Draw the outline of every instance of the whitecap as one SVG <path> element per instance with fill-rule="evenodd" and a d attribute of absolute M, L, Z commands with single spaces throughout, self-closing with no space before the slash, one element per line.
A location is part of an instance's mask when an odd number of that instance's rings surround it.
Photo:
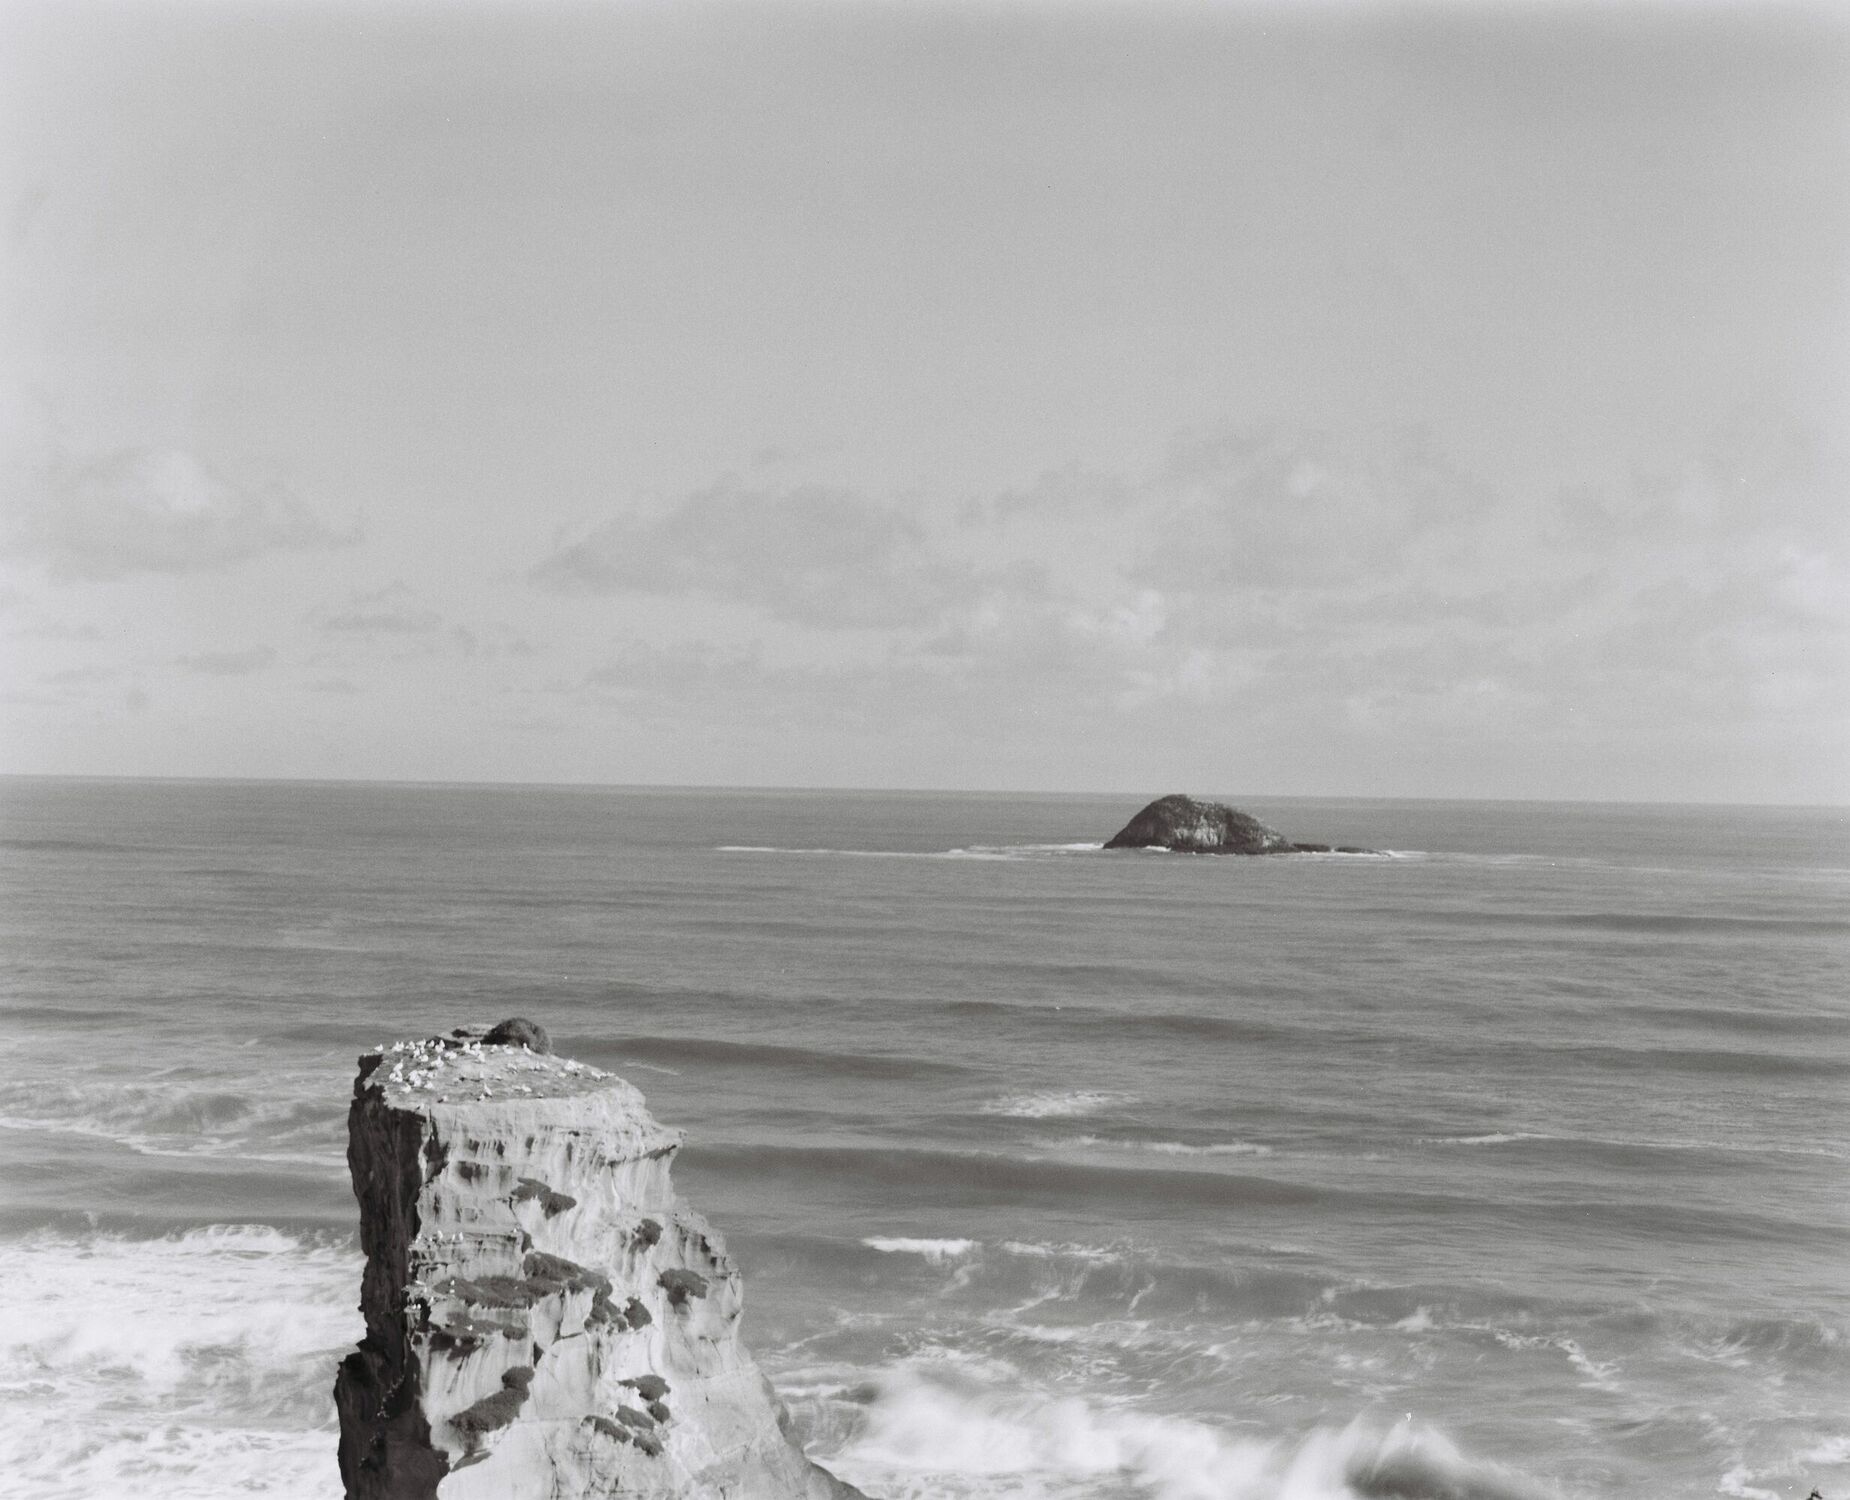
<path fill-rule="evenodd" d="M 1011 1240 L 1003 1242 L 1001 1248 L 1007 1253 L 1018 1256 L 1040 1258 L 1060 1258 L 1101 1263 L 1119 1262 L 1124 1258 L 1124 1252 L 1118 1248 L 1075 1243 L 1045 1243 Z"/>
<path fill-rule="evenodd" d="M 984 1113 L 1031 1119 L 1080 1117 L 1097 1113 L 1113 1105 L 1128 1102 L 1132 1096 L 1101 1090 L 1053 1091 L 1049 1090 L 1004 1097 L 986 1102 L 981 1107 Z"/>
<path fill-rule="evenodd" d="M 83 1500 L 100 1495 L 154 1494 L 204 1500 L 263 1494 L 292 1497 L 339 1492 L 329 1391 L 338 1359 L 365 1330 L 353 1305 L 361 1259 L 346 1236 L 299 1236 L 262 1225 L 216 1225 L 147 1241 L 106 1234 L 36 1233 L 0 1246 L 0 1278 L 9 1288 L 8 1316 L 0 1325 L 0 1387 L 8 1392 L 9 1422 L 0 1425 L 0 1472 L 36 1500 Z"/>
<path fill-rule="evenodd" d="M 1094 1134 L 1043 1139 L 1035 1143 L 1039 1149 L 1054 1150 L 1070 1149 L 1139 1152 L 1178 1157 L 1220 1157 L 1237 1156 L 1260 1157 L 1273 1155 L 1273 1148 L 1261 1144 L 1242 1141 L 1196 1143 L 1162 1140 L 1108 1139 Z"/>
<path fill-rule="evenodd" d="M 1127 1143 L 1138 1148 L 1158 1154 L 1189 1156 L 1270 1156 L 1273 1149 L 1261 1144 L 1239 1141 L 1196 1144 L 1168 1141 Z"/>
<path fill-rule="evenodd" d="M 967 1255 L 979 1248 L 979 1241 L 965 1238 L 938 1239 L 872 1236 L 861 1239 L 861 1243 L 869 1248 L 885 1253 L 918 1255 L 933 1264 L 941 1264 Z"/>
<path fill-rule="evenodd" d="M 840 1387 L 834 1414 L 818 1413 L 805 1424 L 820 1438 L 811 1448 L 837 1474 L 871 1493 L 956 1497 L 1133 1494 L 1152 1500 L 1353 1500 L 1357 1494 L 1448 1494 L 1480 1500 L 1541 1500 L 1542 1487 L 1510 1469 L 1469 1457 L 1439 1431 L 1407 1421 L 1388 1428 L 1358 1418 L 1345 1426 L 1260 1434 L 1124 1402 L 1106 1402 L 1036 1385 L 1011 1366 L 922 1355 Z M 791 1386 L 818 1391 L 809 1401 L 827 1405 L 826 1387 L 797 1378 Z"/>
<path fill-rule="evenodd" d="M 715 846 L 715 852 L 727 853 L 860 858 L 942 860 L 1024 860 L 1096 852 L 1104 847 L 1101 842 L 1087 842 L 960 846 L 945 850 L 852 849 L 831 847 L 808 847 L 730 844 Z"/>
<path fill-rule="evenodd" d="M 1717 1483 L 1717 1492 L 1743 1500 L 1783 1500 L 1779 1492 L 1751 1484 L 1752 1472 L 1745 1464 L 1737 1464 L 1722 1475 Z"/>
<path fill-rule="evenodd" d="M 1555 1140 L 1561 1138 L 1542 1133 L 1517 1131 L 1513 1132 L 1495 1132 L 1478 1135 L 1457 1137 L 1420 1137 L 1420 1144 L 1454 1146 L 1495 1145 L 1535 1140 Z"/>

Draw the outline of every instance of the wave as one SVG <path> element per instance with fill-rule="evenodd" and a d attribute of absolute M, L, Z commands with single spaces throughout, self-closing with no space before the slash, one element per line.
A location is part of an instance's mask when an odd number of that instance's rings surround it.
<path fill-rule="evenodd" d="M 0 850 L 23 852 L 68 852 L 130 854 L 161 851 L 147 851 L 135 846 L 105 841 L 50 837 L 30 837 L 10 836 L 0 838 Z"/>
<path fill-rule="evenodd" d="M 1558 1332 L 1542 1333 L 1521 1332 L 1499 1327 L 1482 1330 L 1498 1343 L 1508 1349 L 1521 1352 L 1540 1351 L 1560 1354 L 1580 1376 L 1582 1385 L 1612 1395 L 1621 1394 L 1622 1388 L 1617 1378 L 1617 1366 L 1614 1362 L 1596 1360 L 1588 1354 L 1580 1340 Z M 1451 1331 L 1459 1331 L 1456 1325 Z"/>
<path fill-rule="evenodd" d="M 1528 926 L 1653 935 L 1673 935 L 1715 933 L 1827 935 L 1850 933 L 1850 918 L 1759 917 L 1724 914 L 1606 912 L 1557 913 L 1435 908 L 1422 910 L 1399 910 L 1384 914 L 1433 923 L 1472 926 Z"/>
<path fill-rule="evenodd" d="M 1555 1044 L 1535 1049 L 1540 1053 L 1568 1059 L 1603 1070 L 1621 1072 L 1654 1072 L 1669 1070 L 1750 1077 L 1837 1078 L 1850 1075 L 1850 1057 L 1835 1057 L 1814 1052 L 1790 1053 L 1674 1047 L 1625 1046 L 1596 1044 Z"/>
<path fill-rule="evenodd" d="M 1155 1280 L 1176 1284 L 1178 1298 L 1236 1296 L 1227 1278 L 1214 1282 L 1219 1291 L 1195 1285 L 1190 1268 L 1168 1266 L 1128 1242 L 1105 1244 L 980 1238 L 934 1229 L 926 1217 L 896 1232 L 868 1234 L 855 1240 L 820 1234 L 783 1233 L 740 1241 L 741 1248 L 759 1259 L 772 1250 L 821 1286 L 846 1284 L 880 1289 L 877 1294 L 889 1307 L 900 1308 L 906 1298 L 929 1294 L 932 1313 L 977 1319 L 993 1327 L 1000 1311 L 1056 1298 L 1070 1303 L 1079 1329 L 1105 1324 L 1123 1315 L 1126 1304 Z M 1297 1286 L 1294 1307 L 1316 1294 L 1316 1287 Z"/>
<path fill-rule="evenodd" d="M 1050 1140 L 1039 1144 L 1048 1149 L 1109 1149 L 1180 1157 L 1271 1156 L 1274 1148 L 1260 1144 L 1242 1141 L 1229 1141 L 1198 1143 L 1167 1140 L 1115 1139 L 1091 1135 L 1083 1135 Z"/>
<path fill-rule="evenodd" d="M 1612 1013 L 1626 1015 L 1656 1026 L 1678 1026 L 1736 1032 L 1751 1035 L 1777 1035 L 1842 1037 L 1850 1032 L 1850 1016 L 1813 1012 L 1779 1012 L 1763 1008 L 1747 1009 L 1707 1006 L 1666 1006 L 1643 1003 L 1627 1003 L 1608 1007 Z"/>
<path fill-rule="evenodd" d="M 1676 1344 L 1677 1352 L 1702 1361 L 1737 1369 L 1773 1367 L 1782 1379 L 1797 1379 L 1813 1384 L 1841 1379 L 1839 1371 L 1849 1351 L 1844 1330 L 1826 1322 L 1791 1318 L 1763 1317 L 1738 1320 L 1718 1329 L 1712 1325 L 1683 1328 Z"/>
<path fill-rule="evenodd" d="M 1273 1154 L 1271 1147 L 1246 1141 L 1215 1142 L 1200 1144 L 1163 1140 L 1124 1143 L 1132 1148 L 1160 1155 L 1189 1156 L 1269 1156 Z"/>
<path fill-rule="evenodd" d="M 1546 1143 L 1569 1148 L 1583 1161 L 1591 1152 L 1619 1164 L 1650 1164 L 1650 1158 L 1659 1154 L 1680 1154 L 1815 1157 L 1850 1161 L 1850 1150 L 1819 1146 L 1683 1139 L 1647 1139 L 1623 1140 L 1594 1136 L 1520 1131 L 1461 1136 L 1419 1138 L 1418 1144 L 1445 1146 L 1496 1146 L 1529 1143 Z"/>
<path fill-rule="evenodd" d="M 944 852 L 918 851 L 858 850 L 825 847 L 806 847 L 755 845 L 715 845 L 715 853 L 739 853 L 824 856 L 828 855 L 900 858 L 921 858 L 944 857 Z"/>
<path fill-rule="evenodd" d="M 236 1160 L 242 1162 L 315 1167 L 345 1176 L 346 1162 L 338 1151 L 267 1151 L 250 1149 L 241 1143 L 203 1140 L 187 1144 L 163 1144 L 155 1138 L 119 1132 L 81 1121 L 53 1121 L 0 1115 L 0 1129 L 31 1133 L 48 1132 L 91 1137 L 122 1146 L 138 1155 L 155 1158 Z"/>
<path fill-rule="evenodd" d="M 920 1256 L 930 1264 L 941 1264 L 967 1255 L 979 1248 L 979 1242 L 971 1239 L 935 1239 L 873 1236 L 862 1239 L 860 1244 L 885 1254 L 907 1254 Z"/>
<path fill-rule="evenodd" d="M 974 1238 L 909 1225 L 905 1232 L 849 1241 L 818 1236 L 779 1236 L 778 1251 L 812 1271 L 819 1285 L 862 1284 L 887 1306 L 902 1307 L 908 1297 L 929 1296 L 935 1331 L 967 1347 L 997 1348 L 1050 1341 L 1115 1359 L 1134 1347 L 1145 1367 L 1199 1369 L 1204 1388 L 1239 1350 L 1281 1349 L 1280 1337 L 1315 1340 L 1318 1350 L 1359 1349 L 1426 1367 L 1443 1345 L 1442 1363 L 1477 1363 L 1491 1346 L 1563 1362 L 1583 1380 L 1613 1389 L 1641 1351 L 1659 1351 L 1711 1365 L 1752 1369 L 1822 1389 L 1840 1380 L 1850 1358 L 1850 1340 L 1826 1318 L 1737 1317 L 1639 1305 L 1620 1294 L 1606 1302 L 1458 1282 L 1378 1284 L 1343 1278 L 1300 1253 L 1282 1263 L 1273 1246 L 1229 1246 L 1212 1259 L 1190 1261 L 1133 1239 L 1098 1243 Z"/>
<path fill-rule="evenodd" d="M 805 847 L 762 845 L 715 845 L 715 852 L 723 853 L 892 859 L 963 860 L 1011 860 L 1042 859 L 1096 852 L 1104 848 L 1100 841 L 1011 845 L 974 845 L 941 850 L 858 849 L 832 847 Z"/>
<path fill-rule="evenodd" d="M 19 1081 L 0 1086 L 0 1128 L 101 1138 L 144 1155 L 235 1158 L 249 1160 L 338 1166 L 344 1162 L 342 1132 L 345 1105 L 331 1092 L 326 1099 L 312 1095 L 311 1084 L 298 1093 L 285 1089 L 260 1094 L 222 1087 L 189 1087 L 168 1077 L 149 1082 L 99 1082 L 55 1084 L 44 1080 Z"/>
<path fill-rule="evenodd" d="M 1010 1255 L 1045 1260 L 1064 1259 L 1096 1264 L 1120 1264 L 1126 1259 L 1126 1251 L 1120 1247 L 1090 1245 L 1070 1242 L 1050 1243 L 1010 1240 L 1003 1242 L 1000 1248 Z"/>
<path fill-rule="evenodd" d="M 1144 1013 L 1088 1004 L 959 999 L 942 1003 L 942 1009 L 952 1015 L 993 1018 L 1039 1027 L 1054 1024 L 1070 1032 L 1080 1031 L 1143 1045 L 1155 1038 L 1168 1038 L 1183 1042 L 1250 1043 L 1290 1042 L 1324 1044 L 1334 1039 L 1328 1029 L 1289 1025 L 1247 1016 L 1224 1016 L 1185 1012 Z M 1147 989 L 1185 992 L 1226 1002 L 1230 992 L 1228 985 L 1195 983 L 1177 978 L 1163 980 L 1138 972 L 1133 981 Z M 1092 968 L 1076 971 L 1074 978 L 1090 987 L 1108 984 L 1112 971 Z"/>
<path fill-rule="evenodd" d="M 1319 1187 L 1267 1177 L 1158 1165 L 1120 1166 L 1043 1157 L 879 1146 L 821 1146 L 767 1143 L 690 1145 L 687 1155 L 705 1170 L 747 1175 L 760 1180 L 779 1176 L 819 1183 L 819 1192 L 836 1192 L 859 1180 L 888 1201 L 1000 1199 L 1009 1202 L 1064 1203 L 1076 1200 L 1116 1204 L 1235 1206 L 1328 1204 L 1456 1211 L 1474 1206 L 1474 1199 Z"/>
<path fill-rule="evenodd" d="M 1016 959 L 1000 953 L 984 958 L 981 974 L 1004 993 L 1019 993 L 1018 979 L 1036 985 L 1056 985 L 1056 993 L 1092 994 L 1116 999 L 1126 994 L 1167 995 L 1225 1003 L 1230 999 L 1277 1000 L 1277 985 L 1222 970 L 1198 973 L 1182 968 L 1168 968 L 1126 958 L 1115 961 L 1100 953 L 1083 961 L 1061 962 L 1048 953 Z M 943 1002 L 948 1009 L 963 1005 L 1031 1009 L 1037 1005 L 1032 999 L 1009 1002 L 961 999 Z M 1093 1013 L 1103 1016 L 1122 1016 L 1122 1010 L 1104 1008 Z"/>
<path fill-rule="evenodd" d="M 0 1472 L 34 1500 L 85 1500 L 98 1495 L 157 1494 L 207 1500 L 254 1494 L 294 1496 L 340 1493 L 328 1391 L 338 1359 L 364 1330 L 352 1303 L 361 1261 L 348 1236 L 290 1235 L 269 1226 L 213 1225 L 154 1239 L 102 1234 L 35 1233 L 0 1245 L 0 1279 L 8 1288 L 8 1317 L 0 1322 L 0 1388 L 7 1391 L 8 1421 L 0 1426 Z"/>
<path fill-rule="evenodd" d="M 15 1025 L 44 1023 L 52 1027 L 102 1028 L 126 1022 L 136 1025 L 142 1025 L 144 1018 L 129 1009 L 50 1005 L 19 1004 L 9 1006 L 6 1013 L 9 1023 Z"/>
<path fill-rule="evenodd" d="M 1093 1115 L 1115 1105 L 1130 1102 L 1131 1096 L 1101 1090 L 1072 1090 L 1068 1091 L 1043 1091 L 989 1100 L 981 1106 L 982 1112 L 1025 1119 L 1066 1118 Z"/>
<path fill-rule="evenodd" d="M 956 848 L 946 852 L 948 857 L 985 858 L 1004 858 L 1013 859 L 1093 853 L 1103 849 L 1103 841 L 1080 841 L 1076 842 L 990 846 L 980 845 Z"/>
<path fill-rule="evenodd" d="M 1163 1013 L 1149 1016 L 1127 1016 L 1111 1018 L 1125 1030 L 1153 1034 L 1164 1034 L 1186 1039 L 1247 1042 L 1299 1039 L 1311 1034 L 1302 1028 L 1288 1027 L 1249 1018 L 1209 1016 L 1183 1013 Z"/>
<path fill-rule="evenodd" d="M 582 1057 L 600 1062 L 613 1059 L 619 1068 L 626 1059 L 642 1058 L 660 1064 L 735 1066 L 791 1070 L 830 1076 L 894 1080 L 968 1073 L 968 1069 L 953 1063 L 911 1057 L 838 1052 L 771 1043 L 731 1041 L 707 1037 L 665 1036 L 640 1036 L 579 1048 Z"/>
<path fill-rule="evenodd" d="M 950 1497 L 1045 1496 L 1099 1493 L 1165 1500 L 1540 1500 L 1549 1491 L 1511 1468 L 1466 1455 L 1438 1430 L 1406 1422 L 1387 1427 L 1358 1418 L 1345 1426 L 1261 1435 L 1121 1401 L 1102 1401 L 1037 1386 L 1005 1361 L 951 1356 L 941 1351 L 864 1377 L 857 1371 L 798 1372 L 782 1384 L 798 1399 L 813 1451 L 840 1475 L 872 1494 L 927 1494 Z"/>
<path fill-rule="evenodd" d="M 873 1235 L 854 1241 L 818 1236 L 779 1236 L 768 1242 L 827 1285 L 833 1278 L 888 1288 L 896 1297 L 895 1276 L 913 1284 L 922 1273 L 943 1277 L 932 1306 L 954 1306 L 957 1319 L 975 1319 L 982 1328 L 1015 1336 L 1038 1337 L 1039 1323 L 1027 1324 L 1018 1316 L 1024 1308 L 1059 1303 L 1061 1336 L 1070 1341 L 1122 1342 L 1131 1316 L 1174 1321 L 1148 1334 L 1157 1343 L 1210 1316 L 1223 1325 L 1300 1318 L 1357 1294 L 1357 1288 L 1332 1283 L 1326 1271 L 1270 1265 L 1256 1248 L 1229 1261 L 1190 1264 L 1128 1239 L 1104 1243 L 1004 1238 L 980 1239 L 909 1228 L 909 1233 Z M 1368 1313 L 1389 1323 L 1410 1313 L 1419 1301 L 1435 1302 L 1438 1292 L 1422 1289 L 1384 1293 L 1379 1307 L 1369 1304 Z M 1520 1316 L 1498 1300 L 1496 1311 Z M 1359 1303 L 1351 1315 L 1365 1315 Z"/>
<path fill-rule="evenodd" d="M 1467 1191 L 1409 1190 L 1392 1184 L 1335 1186 L 1286 1176 L 1231 1171 L 1220 1165 L 1117 1164 L 1063 1157 L 870 1145 L 813 1145 L 755 1142 L 693 1145 L 687 1155 L 704 1172 L 749 1179 L 757 1189 L 782 1179 L 819 1202 L 861 1201 L 962 1213 L 977 1205 L 1169 1216 L 1191 1210 L 1318 1209 L 1436 1226 L 1465 1222 L 1504 1234 L 1560 1233 L 1569 1230 L 1656 1242 L 1833 1247 L 1842 1235 L 1835 1214 L 1800 1218 L 1764 1209 L 1713 1207 L 1690 1197 L 1541 1197 L 1487 1196 Z"/>

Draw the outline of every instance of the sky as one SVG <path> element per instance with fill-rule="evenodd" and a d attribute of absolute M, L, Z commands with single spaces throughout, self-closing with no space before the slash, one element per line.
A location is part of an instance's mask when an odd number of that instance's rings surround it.
<path fill-rule="evenodd" d="M 0 2 L 0 772 L 21 773 L 1820 803 L 1850 803 L 1850 24 L 1845 12 L 1770 4 L 1469 5 L 460 3 Z"/>

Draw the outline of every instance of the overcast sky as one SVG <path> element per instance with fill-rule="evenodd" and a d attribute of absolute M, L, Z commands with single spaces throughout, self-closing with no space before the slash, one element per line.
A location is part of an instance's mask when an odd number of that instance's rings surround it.
<path fill-rule="evenodd" d="M 6 4 L 0 3 L 5 321 L 0 326 L 0 769 L 13 772 L 1850 802 L 1850 31 L 1827 11 L 1755 6 L 812 5 Z"/>

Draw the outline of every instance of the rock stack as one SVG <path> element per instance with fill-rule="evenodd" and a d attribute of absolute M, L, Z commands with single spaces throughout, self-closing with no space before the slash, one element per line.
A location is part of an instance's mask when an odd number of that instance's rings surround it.
<path fill-rule="evenodd" d="M 1204 801 L 1182 794 L 1171 794 L 1149 803 L 1103 845 L 1107 849 L 1157 849 L 1189 853 L 1263 855 L 1298 853 L 1375 854 L 1381 852 L 1356 846 L 1295 842 L 1244 812 L 1218 802 Z"/>
<path fill-rule="evenodd" d="M 362 1057 L 349 1117 L 349 1162 L 360 1207 L 366 1337 L 339 1369 L 340 1467 L 348 1500 L 563 1500 L 619 1494 L 644 1500 L 862 1500 L 858 1493 L 810 1462 L 787 1433 L 787 1416 L 738 1337 L 741 1279 L 712 1229 L 675 1196 L 668 1167 L 682 1135 L 655 1122 L 634 1086 L 601 1070 L 550 1055 L 543 1029 L 510 1021 L 495 1029 L 465 1028 L 448 1037 L 396 1043 Z"/>
<path fill-rule="evenodd" d="M 1105 844 L 1105 848 L 1160 848 L 1178 851 L 1251 855 L 1294 852 L 1294 844 L 1280 833 L 1247 814 L 1221 803 L 1203 801 L 1181 794 L 1171 794 L 1149 804 Z"/>

